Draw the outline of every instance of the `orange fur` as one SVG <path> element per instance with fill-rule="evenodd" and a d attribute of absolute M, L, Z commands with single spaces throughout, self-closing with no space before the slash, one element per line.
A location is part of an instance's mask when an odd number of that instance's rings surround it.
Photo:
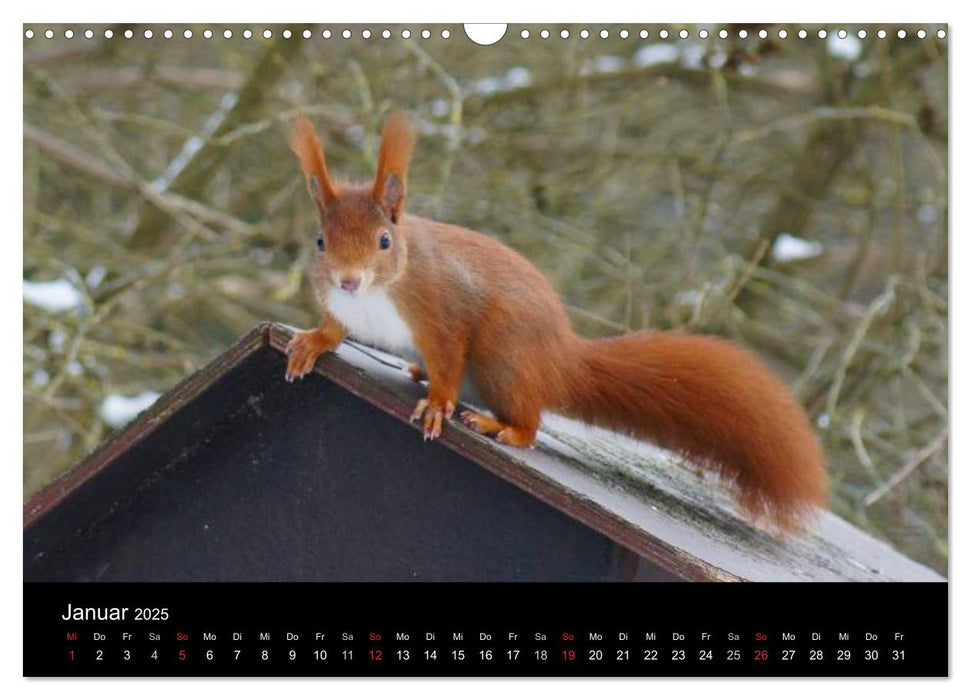
<path fill-rule="evenodd" d="M 414 136 L 407 118 L 403 113 L 392 113 L 385 121 L 378 161 L 377 170 L 371 195 L 375 201 L 385 203 L 388 207 L 392 220 L 396 220 L 403 208 L 407 187 L 407 172 L 411 159 L 414 143 Z M 400 193 L 396 190 L 400 186 Z"/>
<path fill-rule="evenodd" d="M 336 187 L 329 177 L 326 167 L 323 147 L 310 120 L 305 117 L 301 117 L 295 122 L 291 137 L 291 148 L 298 157 L 312 197 L 321 210 L 335 200 L 339 194 Z M 313 185 L 316 180 L 317 186 Z"/>
<path fill-rule="evenodd" d="M 533 444 L 543 410 L 556 411 L 655 442 L 716 470 L 734 486 L 741 506 L 755 518 L 765 517 L 790 530 L 826 499 L 827 481 L 822 454 L 806 415 L 784 383 L 750 353 L 726 340 L 668 332 L 641 332 L 610 339 L 588 340 L 575 335 L 561 302 L 545 277 L 524 257 L 481 233 L 392 210 L 386 186 L 391 176 L 399 177 L 401 206 L 413 140 L 404 116 L 391 116 L 385 129 L 374 187 L 345 189 L 320 211 L 326 249 L 315 257 L 313 281 L 323 312 L 322 328 L 343 328 L 330 316 L 329 295 L 341 293 L 338 281 L 346 274 L 361 274 L 369 283 L 359 294 L 385 294 L 384 313 L 390 308 L 404 321 L 427 368 L 429 395 L 417 405 L 414 418 L 422 421 L 426 439 L 437 437 L 456 406 L 463 379 L 470 378 L 495 418 L 465 411 L 461 418 L 469 427 L 506 443 L 524 447 Z M 324 352 L 337 335 L 326 334 L 327 343 L 306 341 L 301 347 Z M 384 233 L 394 242 L 386 249 L 379 244 Z M 304 144 L 316 141 L 304 135 Z"/>
<path fill-rule="evenodd" d="M 311 371 L 318 357 L 322 354 L 335 348 L 346 337 L 346 330 L 334 319 L 330 317 L 325 317 L 318 328 L 308 331 L 297 332 L 291 339 L 286 348 L 286 353 L 288 360 L 286 379 L 291 382 L 295 379 L 301 378 Z"/>
<path fill-rule="evenodd" d="M 752 354 L 723 339 L 670 332 L 639 332 L 611 339 L 578 341 L 581 370 L 565 402 L 564 411 L 585 420 L 651 440 L 658 444 L 682 452 L 695 461 L 714 468 L 735 485 L 740 505 L 756 518 L 768 516 L 784 529 L 792 529 L 801 519 L 826 501 L 827 482 L 822 454 L 805 413 L 783 382 Z"/>

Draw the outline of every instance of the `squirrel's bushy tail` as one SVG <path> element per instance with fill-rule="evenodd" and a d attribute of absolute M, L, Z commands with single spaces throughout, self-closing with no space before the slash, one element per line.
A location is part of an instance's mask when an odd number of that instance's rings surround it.
<path fill-rule="evenodd" d="M 640 332 L 614 338 L 595 340 L 577 338 L 579 368 L 566 401 L 566 413 L 582 420 L 652 441 L 710 467 L 735 484 L 739 504 L 756 519 L 767 516 L 780 527 L 792 530 L 817 506 L 825 504 L 828 488 L 821 449 L 806 415 L 786 385 L 755 356 L 725 339 L 671 332 Z"/>

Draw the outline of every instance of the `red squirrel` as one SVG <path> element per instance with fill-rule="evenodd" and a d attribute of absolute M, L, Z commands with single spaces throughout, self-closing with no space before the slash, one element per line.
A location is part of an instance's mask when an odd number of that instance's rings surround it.
<path fill-rule="evenodd" d="M 411 421 L 422 421 L 425 439 L 436 439 L 455 411 L 463 379 L 470 378 L 492 416 L 470 410 L 460 412 L 461 423 L 508 446 L 532 447 L 544 409 L 650 441 L 714 469 L 731 483 L 741 507 L 755 520 L 767 518 L 783 529 L 792 530 L 826 501 L 827 481 L 822 452 L 806 414 L 784 383 L 755 356 L 725 339 L 674 332 L 635 332 L 612 338 L 588 339 L 575 334 L 561 301 L 546 278 L 527 259 L 483 233 L 405 213 L 408 169 L 415 139 L 406 116 L 396 112 L 385 121 L 374 183 L 362 186 L 335 182 L 328 174 L 321 142 L 308 118 L 296 121 L 291 140 L 321 222 L 311 280 L 323 314 L 317 329 L 296 333 L 288 345 L 287 381 L 305 376 L 320 355 L 335 348 L 347 335 L 405 356 L 420 356 L 427 368 L 428 394 L 416 406 Z"/>

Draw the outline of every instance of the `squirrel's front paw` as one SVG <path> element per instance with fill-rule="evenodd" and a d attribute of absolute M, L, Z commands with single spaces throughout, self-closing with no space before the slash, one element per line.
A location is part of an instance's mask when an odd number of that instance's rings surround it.
<path fill-rule="evenodd" d="M 320 336 L 319 330 L 298 332 L 292 337 L 285 350 L 288 360 L 286 374 L 286 379 L 289 383 L 301 378 L 311 371 L 318 357 L 328 349 Z"/>
<path fill-rule="evenodd" d="M 417 403 L 411 418 L 412 423 L 423 419 L 424 439 L 428 440 L 437 438 L 441 435 L 443 419 L 451 418 L 455 409 L 454 402 L 448 400 L 444 401 L 432 399 L 421 399 Z"/>

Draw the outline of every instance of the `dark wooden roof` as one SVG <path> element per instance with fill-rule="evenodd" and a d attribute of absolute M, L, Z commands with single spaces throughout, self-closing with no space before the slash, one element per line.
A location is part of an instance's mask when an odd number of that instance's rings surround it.
<path fill-rule="evenodd" d="M 535 450 L 511 449 L 475 434 L 454 420 L 447 425 L 440 444 L 678 576 L 692 580 L 832 581 L 943 580 L 938 574 L 906 557 L 830 513 L 821 513 L 815 528 L 801 535 L 781 538 L 748 523 L 737 514 L 732 499 L 716 479 L 699 476 L 696 469 L 668 453 L 639 442 L 555 416 L 547 416 Z M 249 356 L 269 348 L 282 353 L 294 330 L 278 324 L 264 324 L 254 329 L 227 352 L 174 389 L 85 460 L 35 496 L 24 507 L 25 530 L 79 487 L 206 391 L 208 387 Z M 406 424 L 415 402 L 426 389 L 411 381 L 400 359 L 348 341 L 335 352 L 320 359 L 314 371 Z M 414 450 L 425 449 L 416 426 Z"/>

